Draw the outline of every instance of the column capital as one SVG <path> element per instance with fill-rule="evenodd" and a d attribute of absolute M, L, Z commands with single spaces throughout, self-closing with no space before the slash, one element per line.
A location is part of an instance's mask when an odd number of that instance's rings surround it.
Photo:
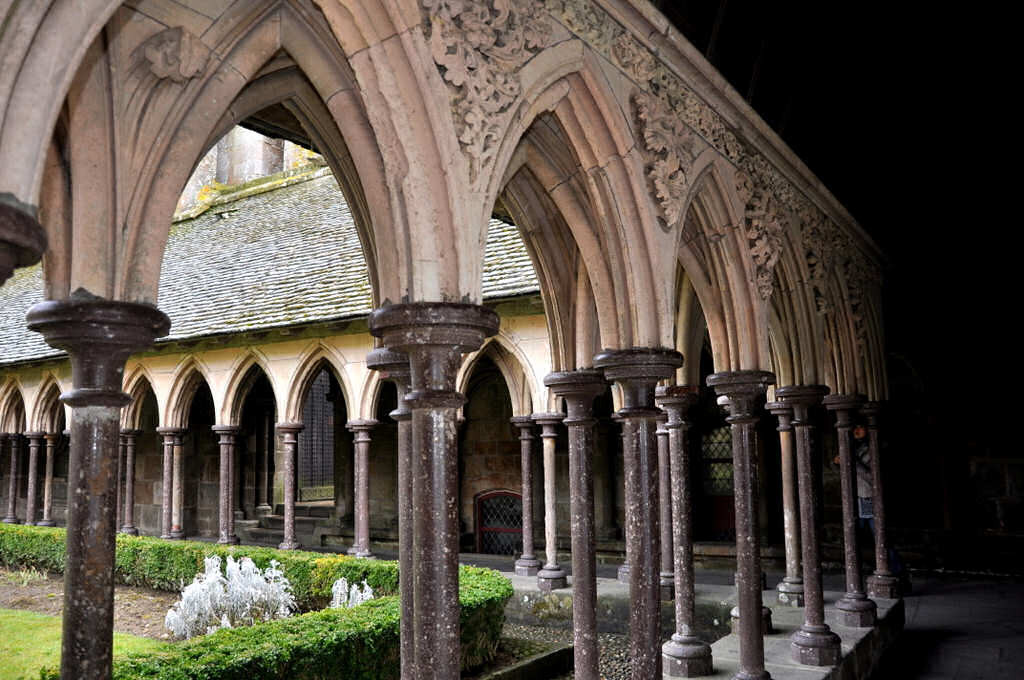
<path fill-rule="evenodd" d="M 388 414 L 395 421 L 407 420 L 411 418 L 411 412 L 404 398 L 410 387 L 411 373 L 409 359 L 406 354 L 383 347 L 378 347 L 368 353 L 366 362 L 369 369 L 380 372 L 382 379 L 391 381 L 395 384 L 398 398 L 396 408 Z"/>
<path fill-rule="evenodd" d="M 42 431 L 32 431 L 24 433 L 25 437 L 31 440 L 38 440 L 43 439 L 46 435 L 46 433 Z"/>
<path fill-rule="evenodd" d="M 789 404 L 779 401 L 770 402 L 765 405 L 766 410 L 775 415 L 778 419 L 777 432 L 788 432 L 792 431 L 793 417 L 793 406 Z"/>
<path fill-rule="evenodd" d="M 242 432 L 242 428 L 240 426 L 228 425 L 211 425 L 211 430 L 220 437 L 220 443 L 230 443 Z"/>
<path fill-rule="evenodd" d="M 95 296 L 80 289 L 64 300 L 40 302 L 31 308 L 26 316 L 28 329 L 41 333 L 49 346 L 68 351 L 72 366 L 73 388 L 61 396 L 61 401 L 71 406 L 99 406 L 120 407 L 130 403 L 130 397 L 120 390 L 124 363 L 131 354 L 151 346 L 155 339 L 166 335 L 171 327 L 168 316 L 152 305 L 111 300 Z"/>
<path fill-rule="evenodd" d="M 755 411 L 756 403 L 765 394 L 767 387 L 775 383 L 775 375 L 771 372 L 759 370 L 738 370 L 740 371 L 721 372 L 710 375 L 707 379 L 707 385 L 713 388 L 718 395 L 728 397 L 730 404 L 730 414 L 726 419 L 729 423 L 752 422 L 756 419 Z"/>
<path fill-rule="evenodd" d="M 591 425 L 597 423 L 592 414 L 592 406 L 594 399 L 604 393 L 609 388 L 602 371 L 591 369 L 580 369 L 573 371 L 553 372 L 544 377 L 544 383 L 552 393 L 565 399 L 567 414 L 563 421 L 565 425 Z"/>
<path fill-rule="evenodd" d="M 699 400 L 699 390 L 698 386 L 685 385 L 681 386 L 658 386 L 655 391 L 655 404 L 666 412 L 668 420 L 665 426 L 669 430 L 681 427 L 687 423 L 686 416 L 689 411 Z"/>
<path fill-rule="evenodd" d="M 142 434 L 143 430 L 131 428 L 121 429 L 121 435 L 128 437 L 136 437 Z"/>
<path fill-rule="evenodd" d="M 858 394 L 835 394 L 824 397 L 822 402 L 827 410 L 835 412 L 837 417 L 837 427 L 848 427 L 852 426 L 854 412 L 860 409 L 865 402 L 865 397 Z"/>
<path fill-rule="evenodd" d="M 369 433 L 380 423 L 374 419 L 355 419 L 347 422 L 346 427 L 348 430 L 356 435 L 355 441 L 369 441 Z"/>
<path fill-rule="evenodd" d="M 510 423 L 519 430 L 520 435 L 519 436 L 520 440 L 532 440 L 533 438 L 532 429 L 534 425 L 534 422 L 531 416 L 527 415 L 510 417 Z"/>
<path fill-rule="evenodd" d="M 188 432 L 187 428 L 179 427 L 158 427 L 154 430 L 163 437 L 183 437 Z"/>
<path fill-rule="evenodd" d="M 630 348 L 619 350 L 603 350 L 594 356 L 594 367 L 603 371 L 605 378 L 618 384 L 622 393 L 623 403 L 620 413 L 623 417 L 635 416 L 657 416 L 654 406 L 655 388 L 660 380 L 671 377 L 677 368 L 683 366 L 683 355 L 676 351 L 664 348 Z"/>
<path fill-rule="evenodd" d="M 13 273 L 14 269 L 33 265 L 39 262 L 47 246 L 46 232 L 38 221 L 36 208 L 22 203 L 10 194 L 1 194 L 0 199 L 0 284 L 4 283 Z"/>
<path fill-rule="evenodd" d="M 281 422 L 275 424 L 275 430 L 280 433 L 296 435 L 304 429 L 304 424 L 300 422 Z"/>
<path fill-rule="evenodd" d="M 869 427 L 873 426 L 877 427 L 878 423 L 878 418 L 885 407 L 882 401 L 865 401 L 860 410 L 863 415 L 867 418 Z"/>
<path fill-rule="evenodd" d="M 62 436 L 62 433 L 48 433 L 44 436 L 47 442 L 56 442 Z"/>
<path fill-rule="evenodd" d="M 563 423 L 564 418 L 564 414 L 556 412 L 542 412 L 531 414 L 529 417 L 538 425 L 542 426 L 541 438 L 552 438 L 557 436 L 556 426 Z"/>

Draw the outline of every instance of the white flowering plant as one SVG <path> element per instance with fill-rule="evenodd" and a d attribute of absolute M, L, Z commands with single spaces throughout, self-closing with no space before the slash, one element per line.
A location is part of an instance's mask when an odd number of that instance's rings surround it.
<path fill-rule="evenodd" d="M 329 608 L 351 608 L 374 598 L 374 594 L 372 589 L 365 580 L 360 584 L 354 583 L 350 585 L 343 576 L 332 584 L 332 598 Z"/>
<path fill-rule="evenodd" d="M 279 563 L 273 559 L 267 568 L 261 571 L 248 556 L 236 560 L 231 556 L 227 557 L 225 573 L 221 569 L 220 556 L 211 556 L 204 559 L 204 571 L 196 575 L 192 583 L 183 589 L 181 600 L 174 604 L 166 614 L 165 625 L 176 637 L 185 639 L 213 632 L 221 628 L 234 628 L 291 616 L 296 606 L 290 583 L 279 568 Z"/>

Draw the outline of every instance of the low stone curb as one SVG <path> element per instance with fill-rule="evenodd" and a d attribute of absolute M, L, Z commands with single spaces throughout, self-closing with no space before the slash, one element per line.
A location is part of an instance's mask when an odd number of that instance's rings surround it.
<path fill-rule="evenodd" d="M 573 671 L 573 645 L 563 645 L 524 659 L 512 665 L 483 676 L 478 680 L 545 680 Z"/>

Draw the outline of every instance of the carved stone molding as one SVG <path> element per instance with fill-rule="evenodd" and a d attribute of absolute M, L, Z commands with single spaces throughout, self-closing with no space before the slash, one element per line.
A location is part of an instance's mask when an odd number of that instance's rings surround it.
<path fill-rule="evenodd" d="M 770 298 L 773 291 L 774 268 L 781 254 L 783 245 L 783 236 L 787 220 L 784 214 L 780 211 L 778 202 L 770 193 L 754 183 L 750 176 L 740 170 L 736 175 L 736 187 L 737 193 L 745 205 L 744 224 L 744 233 L 747 239 L 751 256 L 755 266 L 756 286 L 761 297 L 766 300 Z"/>
<path fill-rule="evenodd" d="M 656 98 L 640 91 L 632 95 L 637 121 L 643 137 L 647 167 L 647 175 L 660 208 L 660 219 L 662 227 L 667 231 L 675 227 L 682 218 L 690 182 L 689 173 L 694 156 L 694 136 L 689 128 Z"/>
<path fill-rule="evenodd" d="M 180 26 L 165 29 L 143 42 L 134 52 L 138 59 L 147 61 L 150 72 L 159 79 L 169 79 L 174 82 L 180 84 L 200 74 L 205 67 L 209 52 L 208 48 L 196 37 Z"/>
<path fill-rule="evenodd" d="M 461 0 L 422 0 L 429 26 L 429 43 L 434 60 L 453 95 L 452 104 L 460 144 L 470 163 L 470 179 L 474 182 L 492 161 L 502 138 L 504 123 L 502 114 L 508 112 L 521 93 L 519 69 L 550 42 L 552 28 L 540 2 L 533 0 L 483 0 L 476 2 Z"/>

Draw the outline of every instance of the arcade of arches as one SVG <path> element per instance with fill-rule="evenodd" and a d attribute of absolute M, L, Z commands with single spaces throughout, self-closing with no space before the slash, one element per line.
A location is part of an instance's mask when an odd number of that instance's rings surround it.
<path fill-rule="evenodd" d="M 56 350 L 3 365 L 0 409 L 8 476 L 6 521 L 64 522 L 68 529 L 62 676 L 110 677 L 114 534 L 119 529 L 166 536 L 215 535 L 222 541 L 279 539 L 282 548 L 339 542 L 367 558 L 376 540 L 397 542 L 401 573 L 415 575 L 401 602 L 410 644 L 403 647 L 402 678 L 454 680 L 459 674 L 458 554 L 460 548 L 518 552 L 516 571 L 537 576 L 541 589 L 563 587 L 572 568 L 575 677 L 597 680 L 595 561 L 599 547 L 621 539 L 630 594 L 631 677 L 696 675 L 711 667 L 711 648 L 692 634 L 694 537 L 735 541 L 740 677 L 766 678 L 762 617 L 762 536 L 783 538 L 787 572 L 778 597 L 804 608 L 805 624 L 792 635 L 792 659 L 804 665 L 833 666 L 841 654 L 839 637 L 826 625 L 821 580 L 821 506 L 839 505 L 848 591 L 829 614 L 850 627 L 875 625 L 875 598 L 899 595 L 887 558 L 878 447 L 878 412 L 886 397 L 878 248 L 823 185 L 647 0 L 258 0 L 253 2 L 145 0 L 46 0 L 4 6 L 0 32 L 0 278 L 15 290 L 40 259 L 42 298 L 27 314 L 27 326 Z M 164 313 L 181 307 L 162 281 L 185 262 L 226 279 L 245 265 L 208 244 L 209 265 L 169 245 L 181 194 L 207 152 L 238 124 L 321 154 L 340 189 L 364 265 L 356 278 L 334 280 L 335 291 L 364 285 L 370 308 L 303 325 L 287 320 L 325 301 L 304 287 L 315 275 L 289 265 L 314 251 L 317 229 L 294 231 L 296 242 L 221 210 L 222 232 L 266 245 L 274 263 L 255 282 L 284 292 L 272 321 L 197 337 L 178 335 L 189 319 Z M 532 265 L 535 288 L 488 299 L 485 253 L 494 215 L 514 224 Z M 851 428 L 860 421 L 869 426 L 878 548 L 874 573 L 865 580 L 858 558 Z M 676 596 L 676 634 L 661 646 L 660 597 L 670 585 Z M 821 440 L 838 451 L 838 483 L 820 484 Z M 245 320 L 245 298 L 227 296 L 209 324 Z M 347 275 L 324 249 L 318 274 Z"/>

